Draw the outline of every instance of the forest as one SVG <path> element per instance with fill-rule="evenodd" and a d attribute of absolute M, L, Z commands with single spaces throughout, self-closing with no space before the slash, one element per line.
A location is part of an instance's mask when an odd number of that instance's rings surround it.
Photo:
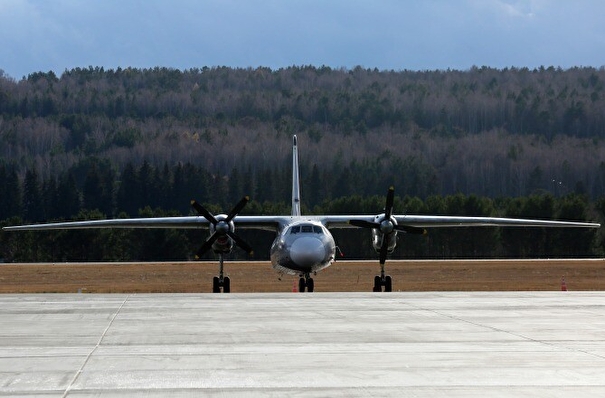
<path fill-rule="evenodd" d="M 315 214 L 376 213 L 382 211 L 387 188 L 394 184 L 397 195 L 395 212 L 415 214 L 487 215 L 601 222 L 605 216 L 605 68 L 506 68 L 474 67 L 468 70 L 390 71 L 303 66 L 293 66 L 285 69 L 206 67 L 181 71 L 169 68 L 133 69 L 76 68 L 60 74 L 39 72 L 17 81 L 0 72 L 0 218 L 2 225 L 70 219 L 190 214 L 189 201 L 194 198 L 216 212 L 229 210 L 244 194 L 253 198 L 242 214 L 289 214 L 291 168 L 291 135 L 298 134 L 304 211 Z M 106 230 L 101 231 L 37 233 L 0 233 L 0 259 L 7 261 L 64 261 L 189 259 L 206 236 L 204 231 L 150 231 Z M 421 258 L 548 257 L 603 256 L 605 240 L 597 230 L 492 229 L 430 230 L 428 238 L 402 236 L 395 256 Z M 337 242 L 349 258 L 373 257 L 367 231 L 334 231 Z M 266 258 L 272 236 L 243 232 L 261 258 Z"/>

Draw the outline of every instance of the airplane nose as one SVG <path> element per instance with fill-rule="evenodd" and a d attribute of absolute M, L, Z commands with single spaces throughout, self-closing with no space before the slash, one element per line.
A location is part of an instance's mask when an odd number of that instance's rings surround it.
<path fill-rule="evenodd" d="M 293 242 L 290 248 L 290 257 L 297 265 L 305 267 L 317 264 L 323 261 L 325 256 L 325 249 L 323 243 L 319 239 L 312 237 L 300 237 Z"/>

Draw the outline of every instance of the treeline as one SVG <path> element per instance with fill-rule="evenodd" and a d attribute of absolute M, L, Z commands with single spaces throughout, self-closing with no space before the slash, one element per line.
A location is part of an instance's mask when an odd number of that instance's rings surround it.
<path fill-rule="evenodd" d="M 604 97 L 605 69 L 575 68 L 565 70 L 553 67 L 530 70 L 526 68 L 507 68 L 502 70 L 485 67 L 474 67 L 467 71 L 385 71 L 357 68 L 351 70 L 304 66 L 272 70 L 268 68 L 238 69 L 224 67 L 181 70 L 165 68 L 143 69 L 128 69 L 79 68 L 67 70 L 58 78 L 53 72 L 32 74 L 19 82 L 3 77 L 0 112 L 7 117 L 35 118 L 58 117 L 65 115 L 100 115 L 109 117 L 164 118 L 193 121 L 200 127 L 211 125 L 216 120 L 240 121 L 249 118 L 263 122 L 279 123 L 284 118 L 293 119 L 306 126 L 325 124 L 346 134 L 386 126 L 404 126 L 412 123 L 420 128 L 444 135 L 467 133 L 474 134 L 500 128 L 514 134 L 538 134 L 550 139 L 559 134 L 580 137 L 601 137 L 605 135 Z M 72 132 L 75 146 L 82 144 L 78 132 L 66 126 Z"/>
<path fill-rule="evenodd" d="M 272 70 L 267 68 L 237 69 L 223 67 L 179 70 L 165 68 L 131 69 L 75 68 L 57 76 L 52 72 L 32 74 L 18 82 L 0 75 L 0 159 L 15 166 L 21 179 L 27 169 L 36 168 L 43 177 L 57 176 L 89 156 L 107 159 L 120 174 L 130 162 L 137 168 L 146 161 L 155 168 L 187 162 L 226 177 L 236 168 L 240 174 L 286 166 L 292 133 L 300 136 L 302 163 L 317 166 L 320 173 L 341 173 L 344 166 L 355 172 L 355 166 L 380 161 L 381 172 L 377 177 L 389 178 L 388 173 L 412 173 L 403 187 L 409 195 L 454 194 L 458 192 L 488 196 L 526 196 L 544 189 L 556 195 L 581 191 L 594 199 L 605 194 L 605 113 L 605 69 L 585 68 L 492 69 L 484 67 L 461 71 L 385 71 L 304 66 Z"/>
<path fill-rule="evenodd" d="M 184 71 L 166 68 L 140 69 L 75 68 L 58 76 L 52 72 L 32 74 L 18 81 L 0 74 L 0 219 L 7 223 L 33 222 L 75 218 L 136 216 L 142 214 L 189 214 L 191 198 L 206 204 L 214 211 L 227 211 L 245 194 L 254 199 L 245 210 L 249 214 L 288 214 L 290 203 L 292 134 L 298 134 L 304 208 L 309 213 L 360 212 L 370 214 L 381 212 L 386 189 L 393 184 L 398 194 L 397 211 L 413 213 L 516 216 L 600 221 L 605 201 L 605 68 L 516 68 L 496 69 L 483 67 L 462 71 L 388 71 L 301 66 L 278 69 L 197 68 Z M 2 234 L 1 256 L 7 260 L 22 260 L 188 258 L 205 236 L 199 231 L 108 231 Z M 591 230 L 481 230 L 462 233 L 434 229 L 427 240 L 405 237 L 397 254 L 421 257 L 487 257 L 603 255 L 603 238 Z M 338 231 L 339 242 L 348 256 L 365 257 L 373 255 L 365 232 Z M 472 201 L 487 203 L 484 209 L 473 208 Z M 68 245 L 81 239 L 94 243 Z M 252 234 L 251 243 L 264 234 Z M 465 204 L 458 209 L 449 202 Z"/>
<path fill-rule="evenodd" d="M 188 204 L 193 197 L 204 204 L 214 213 L 227 212 L 244 193 L 251 193 L 252 200 L 241 214 L 255 215 L 289 214 L 290 170 L 271 169 L 259 174 L 240 175 L 235 171 L 226 180 L 191 164 L 168 166 L 158 169 L 144 162 L 139 168 L 129 163 L 119 178 L 107 160 L 91 159 L 76 166 L 57 178 L 41 178 L 35 170 L 28 170 L 22 184 L 14 167 L 0 165 L 0 184 L 8 188 L 0 204 L 0 219 L 3 225 L 66 219 L 95 219 L 132 216 L 136 217 L 171 216 L 192 214 Z M 116 261 L 189 260 L 208 235 L 204 230 L 116 230 L 102 230 L 0 233 L 0 257 L 7 261 Z M 605 241 L 597 231 L 589 229 L 503 228 L 460 228 L 448 229 L 432 228 L 427 238 L 402 234 L 394 258 L 467 258 L 572 257 L 601 256 L 605 250 Z M 590 204 L 586 195 L 572 194 L 556 197 L 548 192 L 525 197 L 494 199 L 472 195 L 428 195 L 425 199 L 408 195 L 395 197 L 395 211 L 399 214 L 420 214 L 511 217 L 584 221 L 605 219 L 605 199 Z M 302 177 L 308 189 L 303 189 L 303 209 L 305 214 L 376 214 L 382 211 L 386 193 L 364 196 L 357 194 L 324 198 L 314 195 L 322 190 L 325 181 L 315 168 L 304 173 Z M 370 258 L 375 255 L 366 230 L 333 230 L 337 242 L 347 258 Z M 274 236 L 269 232 L 238 231 L 255 249 L 258 259 L 267 259 L 270 245 Z M 246 256 L 238 252 L 234 256 Z"/>
<path fill-rule="evenodd" d="M 27 169 L 23 178 L 19 178 L 16 166 L 0 163 L 0 186 L 6 188 L 0 198 L 0 220 L 17 215 L 27 221 L 32 222 L 74 217 L 80 210 L 98 210 L 106 216 L 116 216 L 121 213 L 134 217 L 144 207 L 159 208 L 184 214 L 189 214 L 189 202 L 193 199 L 227 209 L 246 195 L 261 203 L 281 203 L 290 207 L 292 171 L 290 167 L 240 170 L 234 167 L 226 176 L 189 163 L 155 167 L 145 160 L 139 167 L 128 161 L 122 171 L 118 171 L 109 160 L 90 157 L 82 160 L 58 175 L 41 174 L 36 168 Z M 406 161 L 398 159 L 394 165 L 387 167 L 379 160 L 337 166 L 328 170 L 321 170 L 316 164 L 311 167 L 302 164 L 300 169 L 303 197 L 303 206 L 310 211 L 327 200 L 352 195 L 370 196 L 384 193 L 390 185 L 394 185 L 403 193 L 424 197 L 437 191 L 426 169 L 412 158 Z"/>

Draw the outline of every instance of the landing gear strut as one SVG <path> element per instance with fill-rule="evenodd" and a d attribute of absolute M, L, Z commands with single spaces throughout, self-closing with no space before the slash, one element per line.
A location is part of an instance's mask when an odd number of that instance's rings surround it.
<path fill-rule="evenodd" d="M 221 293 L 221 288 L 223 293 L 230 293 L 230 278 L 224 276 L 224 261 L 223 254 L 219 252 L 219 276 L 215 276 L 213 279 L 213 293 Z"/>
<path fill-rule="evenodd" d="M 299 287 L 298 291 L 302 293 L 306 292 L 305 291 L 309 292 L 313 292 L 314 290 L 314 281 L 312 277 L 311 277 L 309 273 L 305 273 L 303 277 L 302 274 L 299 280 Z"/>
<path fill-rule="evenodd" d="M 382 292 L 384 286 L 384 292 L 392 292 L 392 280 L 391 276 L 387 275 L 385 277 L 384 264 L 381 264 L 381 274 L 374 277 L 374 283 L 373 292 Z"/>

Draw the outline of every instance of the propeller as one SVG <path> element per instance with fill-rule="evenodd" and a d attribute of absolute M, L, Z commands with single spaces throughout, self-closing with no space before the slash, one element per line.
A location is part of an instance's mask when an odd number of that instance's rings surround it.
<path fill-rule="evenodd" d="M 375 229 L 382 233 L 382 242 L 379 252 L 380 264 L 384 265 L 388 251 L 389 235 L 396 231 L 400 231 L 411 234 L 417 234 L 422 235 L 428 233 L 424 228 L 406 225 L 396 225 L 391 217 L 393 208 L 394 198 L 394 188 L 392 185 L 388 191 L 386 199 L 385 210 L 384 216 L 380 222 L 372 222 L 364 220 L 349 220 L 349 224 L 362 228 Z"/>
<path fill-rule="evenodd" d="M 244 196 L 228 214 L 226 218 L 220 220 L 215 217 L 205 208 L 194 200 L 191 201 L 191 205 L 197 212 L 201 216 L 208 220 L 214 227 L 214 232 L 204 243 L 196 253 L 196 258 L 200 258 L 205 252 L 209 250 L 217 239 L 227 236 L 233 240 L 235 244 L 251 255 L 253 254 L 253 250 L 251 246 L 232 231 L 230 223 L 233 219 L 246 205 L 249 200 L 249 196 Z"/>

